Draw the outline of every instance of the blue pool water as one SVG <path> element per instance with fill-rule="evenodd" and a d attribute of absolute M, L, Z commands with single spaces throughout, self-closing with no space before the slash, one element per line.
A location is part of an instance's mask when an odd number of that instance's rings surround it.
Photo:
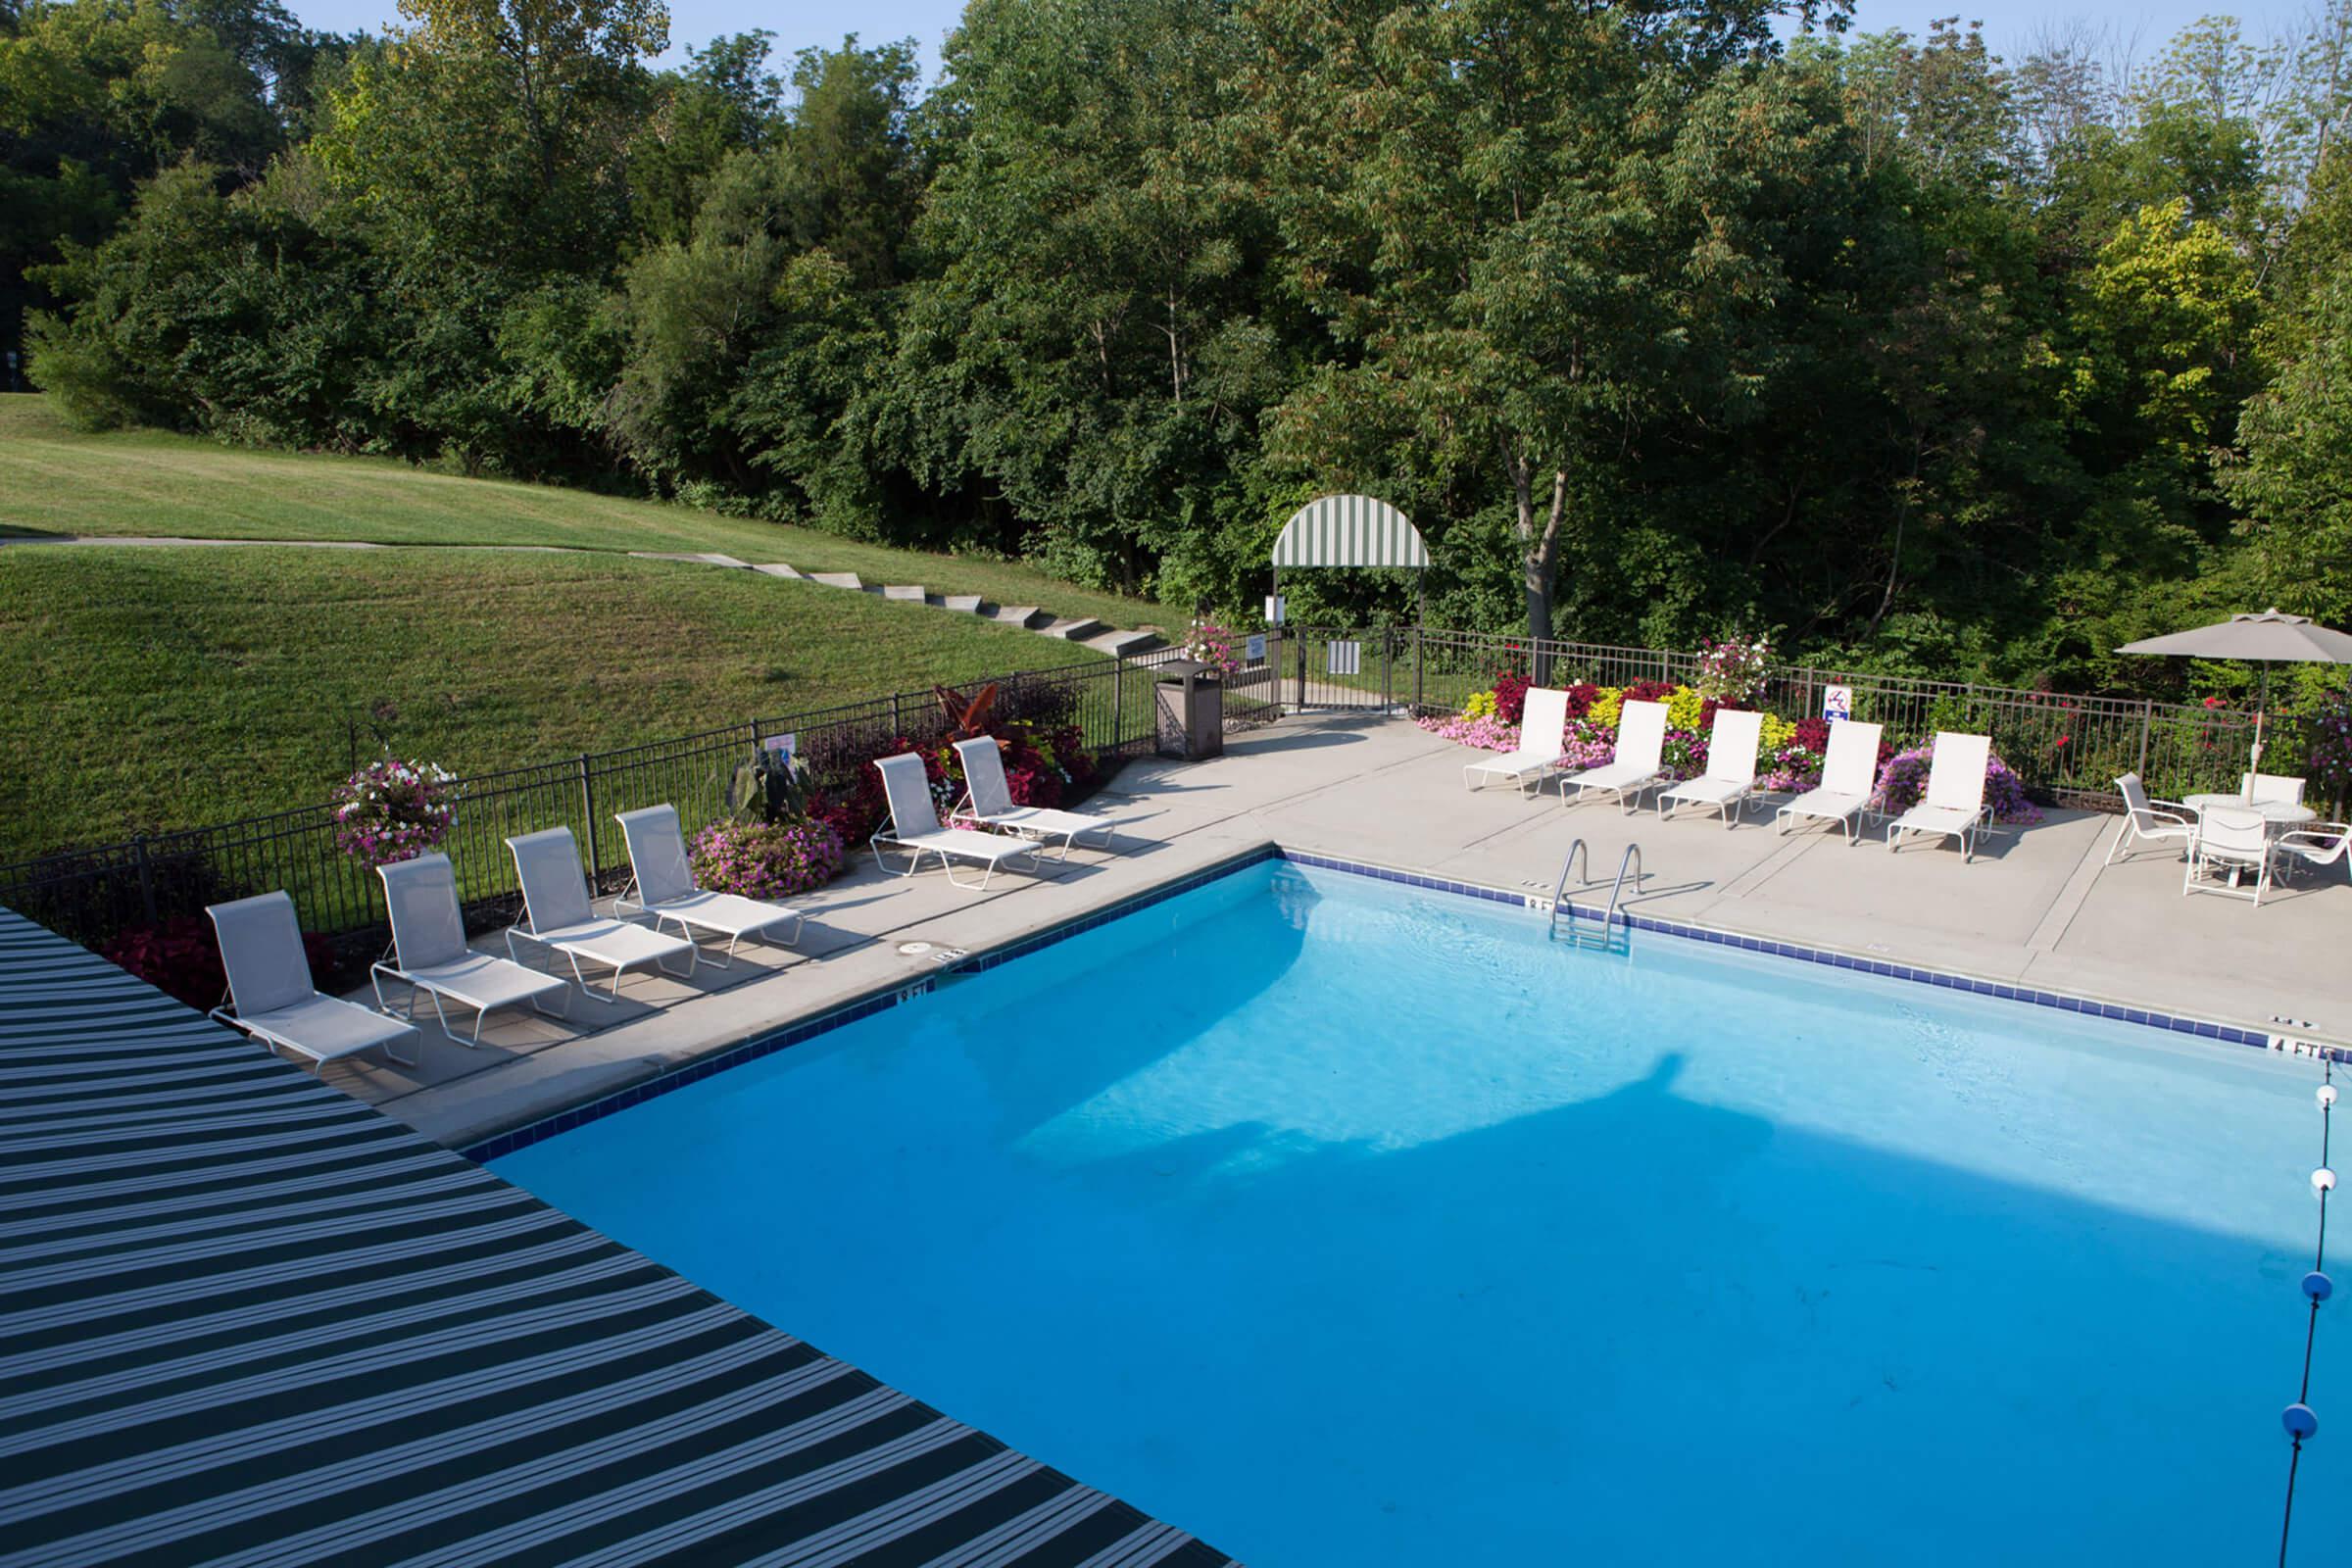
<path fill-rule="evenodd" d="M 829 1351 L 1263 1568 L 1421 1563 L 2248 1563 L 2276 1553 L 2287 1451 L 2277 1420 L 2300 1370 L 2319 1134 L 2314 1064 L 2044 1009 L 1643 935 L 1629 957 L 1548 946 L 1540 916 L 1347 876 L 1265 863 L 826 1036 L 508 1156 L 499 1172 Z M 2294 1561 L 2352 1562 L 2352 1434 L 2320 1436 L 2302 1468 Z M 2352 1339 L 2324 1327 L 2313 1407 L 2352 1414 Z"/>

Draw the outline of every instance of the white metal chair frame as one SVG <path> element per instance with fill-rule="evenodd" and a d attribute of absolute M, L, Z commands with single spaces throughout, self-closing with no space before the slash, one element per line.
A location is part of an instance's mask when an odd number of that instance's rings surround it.
<path fill-rule="evenodd" d="M 868 840 L 879 868 L 893 875 L 910 879 L 921 867 L 924 854 L 936 855 L 952 885 L 970 891 L 985 891 L 996 870 L 1009 861 L 1026 857 L 1030 863 L 1025 874 L 1043 874 L 1043 847 L 1029 840 L 1007 839 L 1021 847 L 985 855 L 975 848 L 960 851 L 946 843 L 924 841 L 931 838 L 946 839 L 952 834 L 961 834 L 972 840 L 989 840 L 997 836 L 968 829 L 950 829 L 940 824 L 930 794 L 929 778 L 917 755 L 909 753 L 875 760 L 873 765 L 882 773 L 891 819 L 889 833 L 877 829 Z M 899 819 L 897 795 L 909 787 L 921 790 L 923 813 L 933 825 L 927 832 L 908 833 Z M 955 876 L 956 857 L 983 861 L 983 869 L 978 882 L 967 882 Z M 885 843 L 910 853 L 909 863 L 905 871 L 893 871 L 881 851 Z M 905 782 L 905 765 L 910 762 L 921 777 L 912 787 Z M 894 774 L 891 764 L 897 764 L 900 771 Z"/>
<path fill-rule="evenodd" d="M 2299 869 L 2322 869 L 2333 864 L 2345 864 L 2352 875 L 2352 824 L 2326 822 L 2292 830 L 2279 835 L 2273 845 L 2280 881 L 2290 880 Z"/>
<path fill-rule="evenodd" d="M 320 1054 L 318 1048 L 260 1022 L 274 1010 L 266 1008 L 255 1018 L 242 1017 L 237 1009 L 235 968 L 227 955 L 228 941 L 221 937 L 221 910 L 239 906 L 268 908 L 259 902 L 264 899 L 282 902 L 287 929 L 299 949 L 300 931 L 290 895 L 281 891 L 208 908 L 222 949 L 224 966 L 230 978 L 221 1003 L 209 1010 L 207 1016 L 256 1041 L 273 1054 L 281 1053 L 309 1060 L 314 1076 L 321 1076 L 328 1061 L 342 1059 L 342 1054 L 358 1054 L 360 1051 L 348 1051 L 333 1056 Z M 394 1047 L 395 1035 L 361 1050 L 381 1048 L 389 1062 L 413 1068 L 420 1063 L 420 1037 L 412 1019 L 407 1020 L 407 1038 L 413 1054 L 404 1057 Z M 365 1015 L 371 1011 L 356 1004 L 318 992 L 305 978 L 311 994 L 304 1002 L 326 1002 Z M 379 988 L 374 1014 L 393 1024 L 403 1023 L 383 1005 Z"/>
<path fill-rule="evenodd" d="M 1985 826 L 1987 811 L 1983 795 L 1989 759 L 1989 737 L 1954 732 L 1937 732 L 1931 760 L 1929 777 L 1920 802 L 1907 811 L 1887 816 L 1886 842 L 1890 853 L 1896 849 L 1898 834 L 1908 832 L 1936 838 L 1958 838 L 1965 865 L 1973 858 L 1973 851 Z M 1939 792 L 1940 777 L 1947 766 L 1957 768 L 1964 781 L 1973 772 L 1974 803 L 1967 806 L 1937 799 L 1938 794 L 1956 791 L 1963 786 L 1957 782 Z M 1950 814 L 1949 824 L 1912 820 L 1915 813 L 1924 809 L 1939 810 Z"/>
<path fill-rule="evenodd" d="M 1615 798 L 1627 815 L 1638 811 L 1642 795 L 1667 782 L 1662 766 L 1662 751 L 1666 725 L 1667 704 L 1637 699 L 1621 703 L 1616 749 L 1611 761 L 1601 767 L 1558 775 L 1563 806 L 1581 805 L 1590 797 Z M 1641 747 L 1646 754 L 1641 760 L 1620 761 L 1629 745 Z M 1621 765 L 1633 770 L 1630 776 L 1593 778 L 1615 772 Z"/>
<path fill-rule="evenodd" d="M 1699 776 L 1662 792 L 1655 803 L 1661 818 L 1671 819 L 1675 804 L 1690 804 L 1718 810 L 1728 831 L 1755 794 L 1754 783 L 1760 744 L 1762 714 L 1749 710 L 1719 709 L 1715 714 L 1709 740 L 1708 766 Z M 1718 771 L 1727 744 L 1736 757 L 1740 738 L 1745 740 L 1745 768 Z M 1736 785 L 1732 793 L 1709 792 L 1703 785 Z"/>
<path fill-rule="evenodd" d="M 2191 842 L 2182 893 L 2200 892 L 2250 900 L 2257 907 L 2270 886 L 2276 854 L 2270 835 L 2270 823 L 2260 812 L 2247 808 L 2214 807 L 2204 811 L 2197 834 Z M 2250 893 L 2238 885 L 2239 876 L 2250 869 L 2256 874 Z M 2222 885 L 2216 872 L 2229 872 L 2229 885 Z"/>
<path fill-rule="evenodd" d="M 417 1016 L 416 996 L 421 991 L 432 1003 L 443 1034 L 476 1049 L 480 1046 L 480 1034 L 489 1013 L 510 1001 L 485 1002 L 423 971 L 437 965 L 426 963 L 414 970 L 404 967 L 398 953 L 398 924 L 395 918 L 393 939 L 385 951 L 385 956 L 370 964 L 370 982 L 379 1009 L 389 1014 L 391 1009 L 382 988 L 387 977 L 409 988 L 407 1017 L 413 1024 Z M 388 909 L 396 896 L 391 885 L 396 872 L 412 875 L 426 868 L 426 862 L 437 861 L 446 869 L 446 857 L 435 855 L 377 868 L 386 885 Z M 474 1010 L 473 1026 L 469 1036 L 460 1037 L 451 1026 L 442 1001 L 445 997 Z M 562 1007 L 552 1012 L 540 1003 L 540 992 L 525 998 L 535 1012 L 568 1020 L 568 989 L 562 988 L 560 979 L 556 987 L 564 1000 Z M 458 907 L 454 879 L 447 885 L 451 909 Z"/>
<path fill-rule="evenodd" d="M 563 934 L 588 922 L 574 922 L 558 926 L 553 932 L 542 934 L 535 925 L 529 889 L 531 878 L 525 864 L 526 843 L 560 834 L 566 845 L 574 844 L 567 826 L 508 839 L 525 900 L 522 918 L 505 932 L 510 957 L 518 963 L 525 962 L 516 944 L 518 937 L 569 961 L 575 985 L 591 999 L 616 1005 L 618 981 L 632 968 L 648 965 L 673 978 L 690 978 L 701 953 L 693 941 L 679 938 L 687 956 L 684 974 L 670 969 L 657 952 L 640 958 L 618 959 L 596 951 L 593 941 L 567 938 Z M 611 969 L 608 998 L 596 999 L 580 965 L 583 958 Z M 576 847 L 568 852 L 567 859 L 580 905 L 588 910 L 589 923 L 595 919 Z M 646 930 L 616 919 L 605 923 L 644 935 Z"/>
<path fill-rule="evenodd" d="M 798 943 L 805 927 L 806 912 L 797 908 L 777 904 L 775 919 L 759 926 L 729 926 L 695 920 L 691 906 L 677 906 L 663 898 L 648 901 L 631 897 L 640 890 L 641 878 L 629 817 L 648 817 L 652 811 L 668 811 L 670 830 L 678 831 L 674 808 L 665 805 L 643 812 L 614 813 L 630 852 L 631 874 L 621 893 L 615 897 L 612 909 L 616 917 L 628 911 L 650 916 L 657 931 L 666 922 L 675 922 L 683 939 L 696 943 L 701 959 L 722 969 L 731 966 L 741 940 L 749 934 L 790 949 Z M 705 929 L 729 938 L 723 956 L 703 953 L 694 932 Z M 790 921 L 791 935 L 772 938 L 772 928 Z M 690 870 L 687 875 L 691 898 L 706 892 L 693 884 Z M 684 860 L 682 835 L 678 849 Z M 767 901 L 745 900 L 755 904 Z"/>
<path fill-rule="evenodd" d="M 1539 794 L 1545 779 L 1561 767 L 1559 739 L 1567 723 L 1568 693 L 1561 688 L 1530 687 L 1523 696 L 1520 747 L 1512 753 L 1494 756 L 1462 765 L 1466 790 L 1481 790 L 1487 776 L 1510 777 L 1522 795 Z M 1547 750 L 1543 743 L 1528 745 L 1530 734 L 1542 734 L 1548 730 L 1554 736 Z"/>
<path fill-rule="evenodd" d="M 1046 848 L 1058 836 L 1062 846 L 1053 859 L 1062 864 L 1075 845 L 1100 832 L 1103 851 L 1110 851 L 1120 822 L 1057 808 L 1021 808 L 1013 804 L 1002 765 L 1002 750 L 993 737 L 983 736 L 954 743 L 962 761 L 967 785 L 949 816 L 949 827 L 963 821 L 1034 841 Z M 974 756 L 990 760 L 975 768 Z M 994 768 L 994 777 L 985 776 L 981 768 Z M 983 804 L 984 790 L 991 798 Z"/>
<path fill-rule="evenodd" d="M 2124 854 L 2127 840 L 2135 846 L 2140 842 L 2180 842 L 2185 851 L 2193 842 L 2198 828 L 2195 812 L 2182 803 L 2147 796 L 2137 773 L 2127 773 L 2116 780 L 2126 802 L 2126 811 L 2103 863 L 2113 864 L 2119 854 Z"/>
<path fill-rule="evenodd" d="M 1879 750 L 1883 729 L 1880 724 L 1846 719 L 1832 720 L 1821 784 L 1779 807 L 1774 818 L 1778 833 L 1786 837 L 1790 820 L 1832 820 L 1844 828 L 1850 846 L 1860 842 L 1869 801 L 1876 782 Z M 1841 783 L 1859 782 L 1860 790 L 1833 788 L 1830 781 L 1834 776 Z"/>

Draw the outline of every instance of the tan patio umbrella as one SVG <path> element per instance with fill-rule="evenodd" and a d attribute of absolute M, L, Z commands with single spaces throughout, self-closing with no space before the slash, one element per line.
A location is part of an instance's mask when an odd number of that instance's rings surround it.
<path fill-rule="evenodd" d="M 2352 663 L 2352 634 L 2322 626 L 2304 616 L 2285 614 L 2274 608 L 2261 613 L 2239 613 L 2226 621 L 2179 633 L 2136 641 L 2117 649 L 2119 653 L 2236 660 L 2264 665 L 2249 773 L 2260 771 L 2268 691 L 2268 664 L 2276 662 L 2318 662 Z"/>

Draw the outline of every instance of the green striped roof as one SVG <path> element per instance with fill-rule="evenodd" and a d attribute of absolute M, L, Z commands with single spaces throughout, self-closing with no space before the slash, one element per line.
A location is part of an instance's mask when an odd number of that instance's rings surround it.
<path fill-rule="evenodd" d="M 1272 554 L 1273 566 L 1390 566 L 1422 568 L 1430 564 L 1426 544 L 1410 520 L 1396 508 L 1369 496 L 1334 495 L 1318 498 L 1296 513 L 1285 525 Z"/>

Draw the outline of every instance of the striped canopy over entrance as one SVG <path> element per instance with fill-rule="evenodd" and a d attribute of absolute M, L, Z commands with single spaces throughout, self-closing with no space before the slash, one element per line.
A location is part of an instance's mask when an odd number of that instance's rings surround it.
<path fill-rule="evenodd" d="M 1430 560 L 1424 540 L 1409 519 L 1393 505 L 1362 495 L 1324 496 L 1299 509 L 1285 525 L 1272 555 L 1273 567 L 1348 566 L 1427 568 Z"/>

